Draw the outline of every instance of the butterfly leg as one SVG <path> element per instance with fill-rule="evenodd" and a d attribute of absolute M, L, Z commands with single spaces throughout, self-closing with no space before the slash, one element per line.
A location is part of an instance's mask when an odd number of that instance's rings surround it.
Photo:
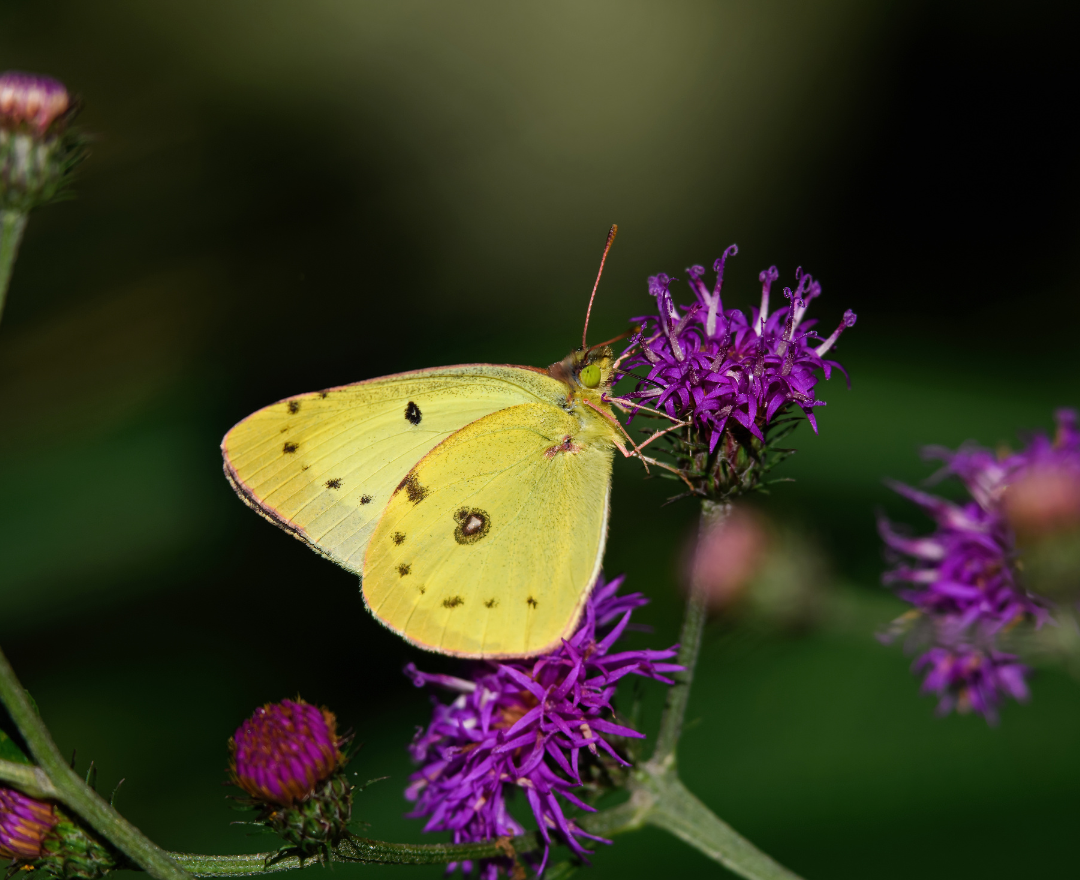
<path fill-rule="evenodd" d="M 644 455 L 639 452 L 634 452 L 628 453 L 624 450 L 622 450 L 627 457 L 635 457 L 640 459 L 648 472 L 648 464 L 652 464 L 677 475 L 688 487 L 693 495 L 699 494 L 698 490 L 682 471 L 677 468 L 660 461 Z"/>
<path fill-rule="evenodd" d="M 663 430 L 654 432 L 647 440 L 639 445 L 636 449 L 639 451 L 649 445 L 649 444 L 672 431 L 676 430 L 680 428 L 689 426 L 690 422 L 678 422 Z"/>
<path fill-rule="evenodd" d="M 620 411 L 625 413 L 632 409 L 635 412 L 642 411 L 673 422 L 678 422 L 683 425 L 688 424 L 669 414 L 659 410 L 653 409 L 635 401 L 631 401 L 623 398 L 605 397 L 605 401 L 617 407 Z"/>
<path fill-rule="evenodd" d="M 584 399 L 583 402 L 611 423 L 616 426 L 632 447 L 635 452 L 628 452 L 623 444 L 617 441 L 615 445 L 618 447 L 625 457 L 636 457 L 645 462 L 645 458 L 641 453 L 640 449 L 618 419 L 617 419 L 609 413 L 606 413 L 587 399 Z M 646 463 L 646 470 L 648 473 L 648 467 Z"/>
<path fill-rule="evenodd" d="M 629 451 L 622 442 L 616 440 L 614 443 L 615 447 L 622 453 L 625 458 L 637 458 L 642 461 L 644 467 L 647 473 L 651 473 L 647 464 L 648 458 L 640 454 L 636 451 Z"/>

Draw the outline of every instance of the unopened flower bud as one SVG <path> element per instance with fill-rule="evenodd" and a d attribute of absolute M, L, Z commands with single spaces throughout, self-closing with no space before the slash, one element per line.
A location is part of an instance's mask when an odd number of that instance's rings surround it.
<path fill-rule="evenodd" d="M 110 846 L 102 843 L 54 804 L 32 798 L 14 789 L 0 787 L 0 858 L 14 859 L 17 866 L 45 873 L 61 880 L 98 880 L 122 865 L 122 860 Z"/>
<path fill-rule="evenodd" d="M 342 751 L 345 740 L 337 735 L 335 715 L 297 699 L 260 707 L 236 732 L 230 743 L 232 759 L 230 770 L 233 782 L 250 796 L 250 805 L 261 808 L 260 820 L 303 854 L 322 852 L 342 834 L 351 817 L 352 787 L 345 779 L 344 768 L 347 761 Z"/>
<path fill-rule="evenodd" d="M 60 821 L 53 804 L 30 797 L 12 788 L 0 787 L 0 858 L 33 861 L 41 855 L 42 843 Z"/>
<path fill-rule="evenodd" d="M 706 525 L 699 536 L 694 551 L 690 574 L 692 586 L 703 593 L 711 610 L 717 611 L 729 606 L 738 598 L 760 568 L 768 541 L 766 530 L 759 517 L 746 509 L 737 507 L 725 518 L 712 525 Z"/>
<path fill-rule="evenodd" d="M 72 106 L 69 95 L 63 84 L 52 78 L 13 71 L 0 74 L 0 124 L 5 128 L 31 128 L 42 134 Z"/>
<path fill-rule="evenodd" d="M 84 157 L 83 140 L 76 134 L 71 132 L 66 124 L 73 112 L 71 98 L 62 83 L 48 77 L 18 72 L 0 73 L 0 211 L 27 212 L 60 196 L 73 168 Z"/>
<path fill-rule="evenodd" d="M 1080 526 L 1080 467 L 1078 462 L 1067 464 L 1050 464 L 1033 467 L 1008 486 L 1004 496 L 1005 509 L 1010 523 L 1021 538 L 1029 537 L 1034 538 L 1048 536 Z"/>

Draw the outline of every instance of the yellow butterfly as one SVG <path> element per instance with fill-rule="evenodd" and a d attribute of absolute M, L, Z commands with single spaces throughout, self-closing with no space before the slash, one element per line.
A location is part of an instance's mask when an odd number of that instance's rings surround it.
<path fill-rule="evenodd" d="M 628 454 L 620 439 L 622 430 L 607 401 L 616 362 L 607 344 L 589 347 L 583 346 L 546 370 L 512 365 L 469 364 L 397 374 L 285 399 L 256 412 L 231 429 L 222 442 L 226 476 L 245 503 L 328 558 L 360 576 L 364 603 L 383 624 L 422 648 L 467 658 L 532 656 L 553 649 L 574 630 L 601 565 L 607 530 L 613 453 L 616 447 Z M 612 226 L 601 262 L 601 272 L 617 228 Z"/>

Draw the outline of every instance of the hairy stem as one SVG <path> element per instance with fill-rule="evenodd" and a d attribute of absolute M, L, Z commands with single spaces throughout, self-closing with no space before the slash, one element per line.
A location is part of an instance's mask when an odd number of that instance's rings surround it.
<path fill-rule="evenodd" d="M 0 782 L 8 783 L 26 794 L 39 799 L 58 799 L 60 794 L 43 770 L 33 765 L 16 763 L 0 759 Z"/>
<path fill-rule="evenodd" d="M 176 862 L 119 814 L 78 776 L 62 756 L 3 653 L 0 651 L 0 699 L 25 741 L 33 757 L 54 788 L 55 798 L 75 812 L 92 828 L 157 880 L 186 880 L 189 876 Z"/>
<path fill-rule="evenodd" d="M 390 864 L 437 864 L 506 856 L 511 852 L 523 854 L 539 850 L 543 845 L 536 833 L 528 833 L 512 839 L 456 844 L 399 844 L 350 836 L 340 841 L 330 852 L 331 861 L 347 863 Z M 229 856 L 170 853 L 172 857 L 195 877 L 218 877 L 241 876 L 298 869 L 316 864 L 314 857 L 303 860 L 293 855 L 280 858 L 273 852 Z M 579 818 L 578 823 L 591 834 L 608 837 L 640 827 L 644 823 L 636 806 L 629 803 Z"/>
<path fill-rule="evenodd" d="M 2 318 L 6 297 L 15 261 L 27 221 L 27 214 L 11 210 L 2 210 L 0 214 L 0 318 Z"/>
<path fill-rule="evenodd" d="M 705 598 L 698 584 L 692 583 L 686 607 L 680 638 L 680 649 L 676 662 L 685 668 L 681 671 L 673 674 L 674 684 L 668 691 L 656 745 L 649 763 L 656 771 L 665 772 L 676 767 L 676 748 L 683 726 L 706 618 L 706 607 Z M 699 526 L 699 535 L 722 524 L 730 514 L 731 505 L 704 501 Z"/>

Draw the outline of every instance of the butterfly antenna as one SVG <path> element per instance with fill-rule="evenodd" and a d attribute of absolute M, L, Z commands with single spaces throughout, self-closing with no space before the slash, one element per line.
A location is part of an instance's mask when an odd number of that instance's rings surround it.
<path fill-rule="evenodd" d="M 629 330 L 601 343 L 594 344 L 587 349 L 590 351 L 605 346 L 626 338 L 641 331 L 641 326 L 633 326 Z"/>
<path fill-rule="evenodd" d="M 617 225 L 613 224 L 609 231 L 599 270 L 590 299 L 587 311 L 583 336 L 582 349 L 587 349 L 586 336 L 591 311 L 600 279 L 603 271 L 605 261 L 613 242 L 617 232 Z"/>

